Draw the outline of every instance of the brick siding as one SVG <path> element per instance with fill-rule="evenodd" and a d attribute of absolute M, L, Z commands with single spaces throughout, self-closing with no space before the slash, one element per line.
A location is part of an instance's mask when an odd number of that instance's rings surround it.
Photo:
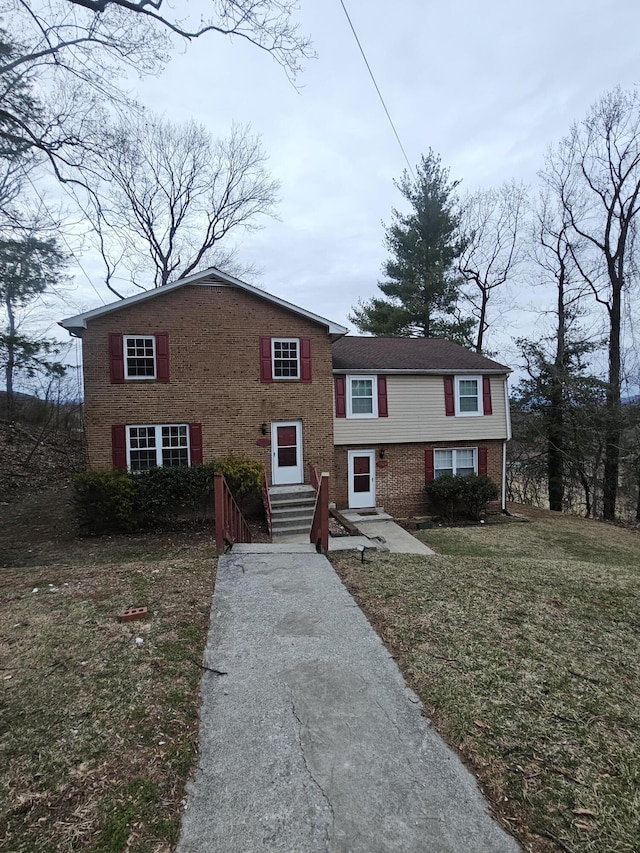
<path fill-rule="evenodd" d="M 229 454 L 245 455 L 263 462 L 270 477 L 272 449 L 255 444 L 262 436 L 260 426 L 275 420 L 302 420 L 303 426 L 305 477 L 311 462 L 334 477 L 331 344 L 326 330 L 320 325 L 231 286 L 187 286 L 89 321 L 83 339 L 87 438 L 89 467 L 103 471 L 112 467 L 111 425 L 118 424 L 202 423 L 204 462 Z M 170 381 L 129 380 L 121 384 L 111 384 L 109 372 L 108 333 L 149 335 L 168 331 L 170 355 Z M 261 382 L 259 367 L 259 336 L 310 338 L 312 351 L 312 382 L 287 381 Z"/>
<path fill-rule="evenodd" d="M 431 443 L 385 444 L 361 446 L 336 446 L 335 451 L 336 478 L 333 493 L 338 508 L 346 508 L 348 504 L 348 450 L 376 450 L 376 504 L 384 507 L 387 512 L 398 517 L 406 517 L 427 514 L 428 510 L 424 489 L 425 481 L 425 452 L 426 448 L 463 447 L 487 447 L 487 473 L 501 489 L 502 475 L 502 441 L 490 440 L 486 441 L 464 441 Z M 380 453 L 384 449 L 384 463 L 380 465 Z"/>

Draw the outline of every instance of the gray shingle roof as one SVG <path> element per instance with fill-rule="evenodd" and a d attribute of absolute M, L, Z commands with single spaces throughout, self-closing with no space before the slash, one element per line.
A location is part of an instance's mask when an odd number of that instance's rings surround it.
<path fill-rule="evenodd" d="M 441 339 L 387 337 L 345 336 L 334 342 L 332 347 L 333 357 L 333 369 L 337 371 L 368 371 L 454 372 L 458 371 L 497 372 L 504 373 L 509 371 L 508 367 L 449 341 Z"/>

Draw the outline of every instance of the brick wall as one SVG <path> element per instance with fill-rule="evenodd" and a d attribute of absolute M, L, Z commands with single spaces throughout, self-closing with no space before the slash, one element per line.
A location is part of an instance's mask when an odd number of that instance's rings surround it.
<path fill-rule="evenodd" d="M 232 453 L 249 456 L 263 462 L 269 476 L 271 469 L 271 449 L 255 444 L 261 437 L 260 425 L 275 420 L 303 420 L 305 477 L 310 462 L 334 476 L 331 347 L 326 328 L 241 290 L 229 287 L 189 285 L 90 321 L 83 337 L 87 437 L 89 467 L 96 469 L 111 469 L 111 425 L 118 424 L 202 423 L 204 462 Z M 166 331 L 169 335 L 170 381 L 127 380 L 124 384 L 110 384 L 107 335 L 114 333 L 148 335 Z M 259 359 L 259 336 L 286 337 L 310 337 L 312 350 L 312 382 L 276 381 L 268 384 L 260 382 Z"/>
<path fill-rule="evenodd" d="M 364 447 L 352 446 L 339 446 L 335 448 L 335 458 L 336 476 L 333 494 L 338 508 L 346 508 L 348 504 L 348 450 L 376 450 L 376 503 L 391 514 L 401 518 L 428 513 L 424 491 L 425 479 L 425 448 L 452 447 L 451 442 L 439 442 L 430 444 L 421 443 L 368 445 Z M 502 466 L 502 441 L 469 441 L 465 442 L 455 441 L 455 447 L 482 446 L 487 448 L 487 472 L 501 490 Z M 384 450 L 384 460 L 379 460 L 380 450 Z"/>

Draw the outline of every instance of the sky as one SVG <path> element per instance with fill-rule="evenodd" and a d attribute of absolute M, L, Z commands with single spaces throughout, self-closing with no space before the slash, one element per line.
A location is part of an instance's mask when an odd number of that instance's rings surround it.
<path fill-rule="evenodd" d="M 352 306 L 375 295 L 385 257 L 383 222 L 390 223 L 392 207 L 402 206 L 402 199 L 394 184 L 407 165 L 359 51 L 340 0 L 301 0 L 298 17 L 302 31 L 310 35 L 318 58 L 306 61 L 296 89 L 269 55 L 245 42 L 211 35 L 177 51 L 160 77 L 132 82 L 141 103 L 175 121 L 197 119 L 216 136 L 226 136 L 233 122 L 250 125 L 261 136 L 271 172 L 281 183 L 278 219 L 265 220 L 263 229 L 243 236 L 239 245 L 240 260 L 260 270 L 251 282 L 278 296 L 355 330 L 347 318 Z M 617 85 L 630 88 L 640 81 L 640 4 L 633 0 L 536 0 L 536 4 L 502 0 L 433 2 L 428 0 L 343 0 L 412 166 L 432 147 L 464 190 L 495 187 L 510 179 L 522 180 L 534 189 L 549 144 L 557 142 L 605 91 Z M 518 310 L 502 330 L 501 346 L 509 350 L 510 338 L 531 328 L 536 294 L 523 287 Z M 75 275 L 75 290 L 69 297 L 70 314 L 102 304 L 83 273 Z M 105 301 L 109 302 L 97 260 L 90 255 L 80 260 Z"/>

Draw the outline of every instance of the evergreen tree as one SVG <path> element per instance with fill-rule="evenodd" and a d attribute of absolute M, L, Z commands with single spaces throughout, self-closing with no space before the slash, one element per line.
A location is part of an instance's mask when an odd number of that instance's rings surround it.
<path fill-rule="evenodd" d="M 414 180 L 406 171 L 396 186 L 412 207 L 408 214 L 392 209 L 392 224 L 385 229 L 385 244 L 392 256 L 382 267 L 387 279 L 378 286 L 386 298 L 374 298 L 353 308 L 349 319 L 362 331 L 381 336 L 443 337 L 468 344 L 474 321 L 460 317 L 457 304 L 461 280 L 458 275 L 456 262 L 464 247 L 459 235 L 456 191 L 459 181 L 449 181 L 449 170 L 442 167 L 439 156 L 430 150 L 417 167 L 417 176 Z"/>
<path fill-rule="evenodd" d="M 4 310 L 4 320 L 0 326 L 0 361 L 5 377 L 8 420 L 12 418 L 14 403 L 14 380 L 17 373 L 22 372 L 31 377 L 40 370 L 50 375 L 63 375 L 66 367 L 52 358 L 60 353 L 60 347 L 56 342 L 37 335 L 30 335 L 21 328 L 18 312 L 29 305 L 51 286 L 58 283 L 64 261 L 64 257 L 53 238 L 42 238 L 35 234 L 28 233 L 14 237 L 0 238 L 0 301 Z"/>

